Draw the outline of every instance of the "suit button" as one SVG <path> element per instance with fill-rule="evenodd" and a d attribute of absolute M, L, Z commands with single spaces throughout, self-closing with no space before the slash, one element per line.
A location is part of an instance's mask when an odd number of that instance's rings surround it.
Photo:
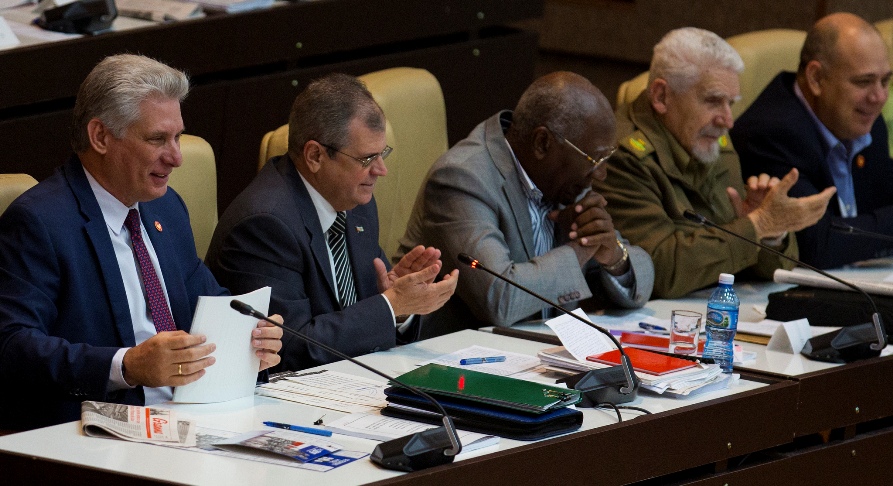
<path fill-rule="evenodd" d="M 376 347 L 371 351 L 373 352 L 377 352 L 381 350 L 381 348 L 377 346 L 378 347 Z"/>

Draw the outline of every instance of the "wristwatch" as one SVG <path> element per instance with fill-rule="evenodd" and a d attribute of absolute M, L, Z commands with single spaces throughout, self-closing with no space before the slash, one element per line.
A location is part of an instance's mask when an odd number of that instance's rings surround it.
<path fill-rule="evenodd" d="M 604 265 L 603 268 L 609 272 L 613 272 L 619 269 L 628 261 L 629 257 L 628 251 L 626 247 L 620 239 L 615 240 L 622 251 L 622 258 L 615 263 L 611 265 Z"/>

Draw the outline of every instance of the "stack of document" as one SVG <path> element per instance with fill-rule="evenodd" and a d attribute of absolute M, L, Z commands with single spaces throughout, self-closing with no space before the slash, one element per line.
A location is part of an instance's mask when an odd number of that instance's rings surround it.
<path fill-rule="evenodd" d="M 328 424 L 325 428 L 339 434 L 379 441 L 387 441 L 426 430 L 436 426 L 428 424 L 375 414 L 362 413 L 346 415 Z M 464 453 L 499 444 L 499 436 L 482 434 L 459 429 L 457 433 L 462 445 L 462 452 Z"/>
<path fill-rule="evenodd" d="M 673 372 L 656 375 L 636 370 L 636 374 L 640 381 L 643 389 L 670 396 L 682 397 L 714 389 L 726 379 L 718 365 L 697 363 L 696 366 Z M 553 371 L 564 373 L 582 372 L 609 367 L 612 365 L 589 361 L 582 361 L 578 360 L 562 346 L 545 349 L 537 354 L 546 367 Z"/>
<path fill-rule="evenodd" d="M 255 394 L 348 413 L 356 413 L 377 411 L 386 405 L 385 389 L 388 384 L 370 379 L 329 370 L 280 373 L 270 378 L 270 382 L 259 386 L 255 390 Z"/>

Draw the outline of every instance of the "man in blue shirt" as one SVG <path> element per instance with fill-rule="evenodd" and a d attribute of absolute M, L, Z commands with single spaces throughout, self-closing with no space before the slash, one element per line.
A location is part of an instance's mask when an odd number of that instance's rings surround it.
<path fill-rule="evenodd" d="M 831 224 L 841 224 L 893 236 L 893 191 L 889 191 L 889 182 L 893 176 L 893 164 L 888 153 L 887 132 L 880 113 L 888 97 L 891 69 L 886 46 L 878 31 L 863 19 L 849 13 L 835 13 L 818 21 L 809 32 L 804 44 L 797 73 L 780 73 L 738 120 L 730 132 L 741 159 L 742 171 L 745 177 L 765 172 L 779 177 L 795 166 L 800 172 L 800 179 L 790 192 L 793 197 L 814 194 L 831 185 L 837 188 L 836 200 L 818 223 L 797 233 L 801 259 L 819 267 L 830 268 L 861 260 L 890 255 L 893 245 L 887 242 L 835 233 Z"/>

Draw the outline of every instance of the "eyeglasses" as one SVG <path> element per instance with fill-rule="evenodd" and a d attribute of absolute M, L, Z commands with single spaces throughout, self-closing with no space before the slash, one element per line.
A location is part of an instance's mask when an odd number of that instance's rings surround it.
<path fill-rule="evenodd" d="M 365 157 L 356 157 L 340 151 L 334 147 L 327 144 L 320 142 L 316 142 L 324 147 L 351 158 L 359 162 L 362 166 L 364 168 L 368 167 L 377 157 L 381 157 L 382 160 L 386 159 L 390 154 L 393 150 L 393 148 L 386 145 L 385 149 L 380 153 L 375 154 Z"/>
<path fill-rule="evenodd" d="M 585 158 L 593 165 L 592 170 L 595 170 L 615 153 L 618 147 L 614 146 L 603 147 L 599 147 L 599 151 L 607 150 L 606 154 L 596 159 L 590 156 L 567 139 L 566 138 L 562 138 L 564 142 Z"/>

